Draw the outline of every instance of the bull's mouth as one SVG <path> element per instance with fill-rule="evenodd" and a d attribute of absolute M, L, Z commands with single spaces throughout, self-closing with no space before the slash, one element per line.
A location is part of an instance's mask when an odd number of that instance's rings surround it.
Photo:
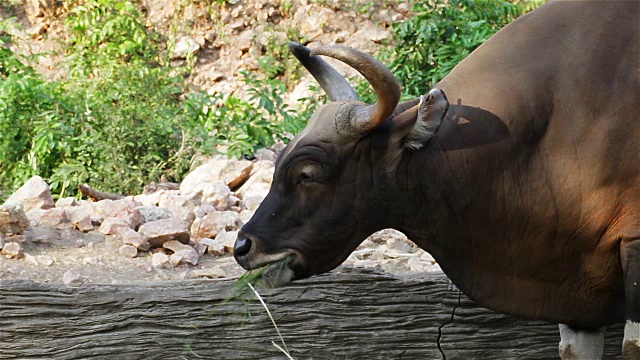
<path fill-rule="evenodd" d="M 247 261 L 239 261 L 239 263 L 244 269 L 249 271 L 267 267 L 274 268 L 282 268 L 283 265 L 294 272 L 292 280 L 308 277 L 303 255 L 298 250 L 288 249 L 284 251 L 276 254 L 253 254 L 252 258 Z"/>

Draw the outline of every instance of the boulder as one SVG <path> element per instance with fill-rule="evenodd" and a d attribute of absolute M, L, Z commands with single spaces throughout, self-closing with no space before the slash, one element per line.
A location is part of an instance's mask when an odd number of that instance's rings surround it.
<path fill-rule="evenodd" d="M 30 221 L 31 226 L 38 227 L 61 228 L 68 222 L 66 210 L 62 208 L 51 208 L 46 210 L 36 209 L 32 210 L 26 214 Z"/>
<path fill-rule="evenodd" d="M 122 227 L 126 228 L 130 228 L 130 225 L 124 220 L 120 218 L 109 218 L 104 221 L 101 225 L 98 230 L 101 233 L 105 235 L 116 235 L 117 229 Z"/>
<path fill-rule="evenodd" d="M 55 203 L 55 207 L 59 208 L 76 206 L 78 205 L 77 200 L 73 197 L 64 197 L 66 198 L 61 198 Z"/>
<path fill-rule="evenodd" d="M 78 285 L 82 283 L 83 281 L 80 274 L 74 269 L 70 269 L 64 273 L 62 280 L 65 285 Z"/>
<path fill-rule="evenodd" d="M 138 252 L 138 251 L 136 247 L 131 245 L 122 245 L 118 250 L 119 253 L 127 257 L 133 258 L 137 256 Z"/>
<path fill-rule="evenodd" d="M 200 239 L 198 243 L 206 246 L 207 248 L 207 252 L 209 255 L 216 256 L 220 256 L 225 255 L 225 251 L 224 244 L 220 242 L 210 238 L 202 238 L 204 239 Z"/>
<path fill-rule="evenodd" d="M 177 191 L 167 191 L 160 196 L 159 207 L 171 210 L 173 214 L 173 216 L 188 224 L 191 224 L 195 218 L 193 210 L 200 203 L 199 200 L 190 199 L 185 196 L 179 195 Z"/>
<path fill-rule="evenodd" d="M 225 250 L 225 252 L 229 253 L 233 253 L 234 244 L 238 234 L 238 231 L 225 231 L 223 230 L 216 236 L 215 241 L 222 244 Z"/>
<path fill-rule="evenodd" d="M 23 205 L 19 203 L 6 203 L 0 207 L 0 233 L 11 235 L 22 234 L 25 230 L 29 228 L 30 223 L 23 209 Z"/>
<path fill-rule="evenodd" d="M 145 220 L 145 222 L 150 222 L 169 218 L 174 217 L 174 212 L 167 208 L 162 208 L 155 206 L 140 206 L 135 208 L 141 213 Z"/>
<path fill-rule="evenodd" d="M 148 251 L 151 246 L 149 242 L 139 233 L 132 229 L 128 227 L 118 227 L 114 230 L 116 236 L 120 238 L 124 245 L 130 245 L 141 251 Z"/>
<path fill-rule="evenodd" d="M 191 227 L 192 234 L 197 238 L 215 238 L 221 231 L 226 230 L 230 231 L 238 229 L 242 224 L 238 213 L 230 211 L 217 211 L 206 215 L 206 216 L 201 219 L 196 219 L 193 223 Z"/>
<path fill-rule="evenodd" d="M 22 203 L 24 212 L 28 212 L 34 209 L 49 209 L 55 206 L 50 190 L 49 185 L 39 176 L 35 176 L 30 179 L 20 188 L 8 198 L 5 204 L 16 203 Z"/>
<path fill-rule="evenodd" d="M 106 199 L 95 203 L 95 212 L 102 216 L 104 219 L 117 218 L 124 220 L 133 230 L 137 228 L 146 221 L 141 213 L 137 208 L 141 205 L 131 197 L 126 198 L 117 200 L 110 200 Z"/>
<path fill-rule="evenodd" d="M 86 208 L 82 207 L 67 207 L 65 209 L 70 223 L 78 230 L 84 232 L 90 231 L 94 229 L 91 219 L 91 214 L 86 212 Z"/>
<path fill-rule="evenodd" d="M 170 257 L 170 261 L 173 266 L 178 266 L 184 263 L 188 263 L 192 265 L 197 265 L 199 258 L 197 251 L 193 247 L 184 244 L 178 241 L 172 240 L 163 244 L 163 247 L 168 249 L 174 252 Z"/>
<path fill-rule="evenodd" d="M 141 226 L 138 231 L 151 245 L 153 247 L 162 247 L 164 243 L 169 241 L 174 240 L 184 244 L 188 244 L 190 237 L 186 223 L 176 218 L 168 218 L 146 223 Z"/>
<path fill-rule="evenodd" d="M 190 36 L 184 36 L 178 39 L 174 47 L 171 55 L 171 59 L 183 59 L 187 57 L 195 54 L 200 48 L 200 46 L 196 39 Z"/>
<path fill-rule="evenodd" d="M 151 260 L 152 266 L 156 268 L 170 268 L 171 266 L 170 260 L 169 256 L 164 253 L 160 252 L 159 252 L 152 255 Z"/>

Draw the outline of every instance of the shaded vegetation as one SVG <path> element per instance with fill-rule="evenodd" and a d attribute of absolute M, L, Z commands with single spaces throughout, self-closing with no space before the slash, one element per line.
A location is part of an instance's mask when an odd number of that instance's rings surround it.
<path fill-rule="evenodd" d="M 190 90 L 186 80 L 190 67 L 172 68 L 169 64 L 167 44 L 172 42 L 146 28 L 137 3 L 117 0 L 74 0 L 65 2 L 68 9 L 64 23 L 70 36 L 64 47 L 67 76 L 65 80 L 49 81 L 32 68 L 36 57 L 17 56 L 8 46 L 14 39 L 10 28 L 16 26 L 11 19 L 0 21 L 0 202 L 32 175 L 40 175 L 51 184 L 53 193 L 59 196 L 76 195 L 77 184 L 87 182 L 102 190 L 118 193 L 138 193 L 146 183 L 157 180 L 163 175 L 176 182 L 182 179 L 197 154 L 210 154 L 221 149 L 231 156 L 236 157 L 273 144 L 278 138 L 287 141 L 291 135 L 300 131 L 319 104 L 318 100 L 309 102 L 306 109 L 297 113 L 284 104 L 284 94 L 300 75 L 300 71 L 283 44 L 274 44 L 259 64 L 261 76 L 245 73 L 250 99 L 241 99 L 233 95 L 212 95 Z M 415 2 L 411 8 L 415 14 L 411 19 L 391 25 L 397 46 L 377 55 L 389 65 L 403 83 L 406 98 L 423 94 L 480 44 L 502 27 L 537 4 L 516 4 L 499 0 L 437 0 Z M 364 100 L 373 100 L 367 84 L 359 84 Z M 288 36 L 297 41 L 306 40 L 294 29 L 288 29 Z M 211 5 L 224 6 L 223 1 Z"/>

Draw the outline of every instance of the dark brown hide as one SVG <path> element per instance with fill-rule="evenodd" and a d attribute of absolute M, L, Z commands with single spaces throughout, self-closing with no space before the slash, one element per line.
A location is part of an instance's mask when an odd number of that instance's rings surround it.
<path fill-rule="evenodd" d="M 368 234 L 387 227 L 398 229 L 434 256 L 444 271 L 463 292 L 483 306 L 506 313 L 584 327 L 597 327 L 623 320 L 625 312 L 621 242 L 634 243 L 640 238 L 640 62 L 640 2 L 635 1 L 552 1 L 508 25 L 470 55 L 438 84 L 452 103 L 436 136 L 417 152 L 402 147 L 394 115 L 374 131 L 356 140 L 338 136 L 333 122 L 341 105 L 333 102 L 320 109 L 307 128 L 292 141 L 278 162 L 272 189 L 241 235 L 239 262 L 248 269 L 290 254 L 295 254 L 294 270 L 299 278 L 330 270 L 341 263 Z"/>

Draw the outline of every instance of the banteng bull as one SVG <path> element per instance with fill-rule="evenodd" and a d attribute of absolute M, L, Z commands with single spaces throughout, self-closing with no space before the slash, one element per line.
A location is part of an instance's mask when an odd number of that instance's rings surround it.
<path fill-rule="evenodd" d="M 400 230 L 422 248 L 431 253 L 454 284 L 478 304 L 500 312 L 561 323 L 561 356 L 583 358 L 601 358 L 604 325 L 626 321 L 623 351 L 626 358 L 640 358 L 640 58 L 640 1 L 552 1 L 511 23 L 478 48 L 422 98 L 398 104 L 401 90 L 392 73 L 370 56 L 348 47 L 324 46 L 313 51 L 294 43 L 290 49 L 321 85 L 332 101 L 319 109 L 306 128 L 291 141 L 277 161 L 272 188 L 252 219 L 243 227 L 235 244 L 235 258 L 244 269 L 253 269 L 289 256 L 296 279 L 335 269 L 370 234 L 386 227 Z M 358 101 L 354 89 L 318 55 L 335 58 L 355 68 L 370 82 L 378 97 L 372 106 Z"/>

